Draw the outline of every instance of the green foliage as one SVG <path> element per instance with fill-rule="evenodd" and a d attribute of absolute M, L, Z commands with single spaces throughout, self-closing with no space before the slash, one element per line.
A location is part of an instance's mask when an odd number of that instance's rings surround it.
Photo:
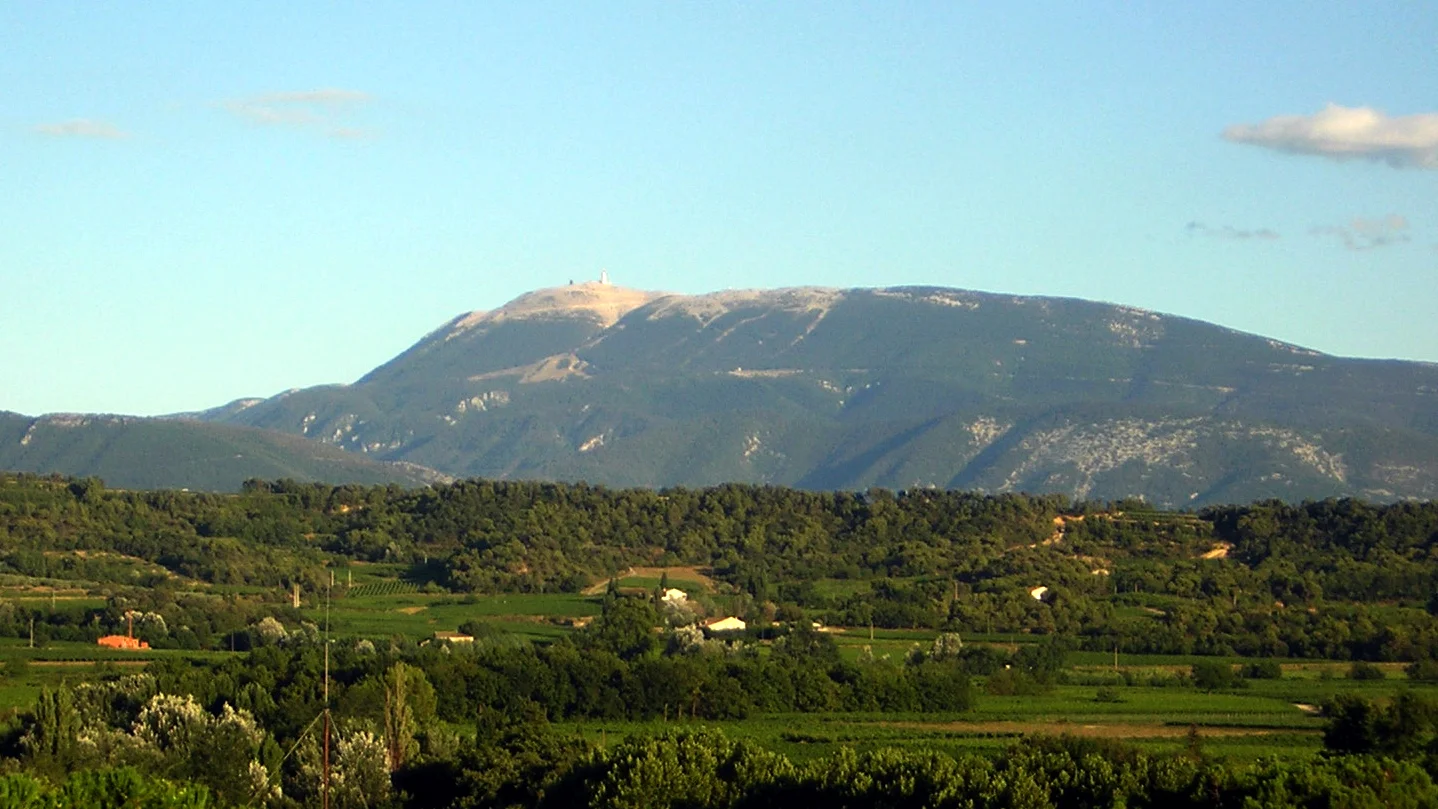
<path fill-rule="evenodd" d="M 1379 666 L 1363 661 L 1356 661 L 1349 667 L 1348 678 L 1353 680 L 1366 681 L 1382 680 L 1386 678 L 1385 672 Z"/>
<path fill-rule="evenodd" d="M 21 740 L 21 745 L 39 770 L 52 773 L 63 772 L 75 764 L 78 757 L 78 738 L 81 729 L 80 716 L 74 705 L 73 692 L 64 685 L 54 690 L 46 688 L 41 690 L 28 728 Z"/>
<path fill-rule="evenodd" d="M 1225 662 L 1217 661 L 1203 661 L 1193 665 L 1191 669 L 1191 675 L 1194 685 L 1201 690 L 1212 691 L 1233 688 L 1241 684 L 1231 665 Z"/>
<path fill-rule="evenodd" d="M 715 733 L 669 733 L 655 737 L 629 740 L 606 752 L 602 758 L 586 767 L 577 768 L 573 784 L 566 785 L 565 798 L 592 809 L 656 809 L 690 807 L 731 807 L 760 789 L 771 789 L 789 777 L 794 768 L 782 757 Z"/>
<path fill-rule="evenodd" d="M 1282 678 L 1283 674 L 1282 665 L 1277 661 L 1265 659 L 1250 662 L 1243 665 L 1240 670 L 1240 675 L 1247 679 L 1277 680 Z"/>
<path fill-rule="evenodd" d="M 654 629 L 659 623 L 659 617 L 651 601 L 644 598 L 622 597 L 606 603 L 603 613 L 593 621 L 584 633 L 585 640 L 596 648 L 609 652 L 625 660 L 634 660 L 657 650 L 658 644 Z"/>
<path fill-rule="evenodd" d="M 749 618 L 839 625 L 1061 636 L 1085 650 L 1151 653 L 1412 661 L 1438 657 L 1438 619 L 1417 605 L 1438 587 L 1432 550 L 1438 531 L 1438 507 L 1428 504 L 1369 505 L 1349 501 L 1214 508 L 1200 515 L 1118 511 L 1113 504 L 1067 505 L 1063 498 L 933 491 L 820 493 L 732 484 L 703 490 L 615 491 L 583 485 L 468 481 L 421 490 L 253 481 L 237 496 L 103 490 L 86 482 L 12 475 L 0 480 L 0 526 L 10 543 L 0 547 L 0 574 L 123 589 L 106 607 L 0 603 L 0 635 L 25 636 L 34 617 L 37 641 L 85 641 L 123 627 L 126 611 L 138 608 L 164 622 L 141 628 L 154 647 L 243 649 L 252 638 L 247 628 L 270 614 L 292 629 L 298 617 L 258 604 L 258 591 L 299 583 L 308 605 L 327 587 L 333 554 L 392 561 L 351 566 L 336 595 L 358 610 L 418 590 L 442 596 L 444 587 L 473 592 L 563 596 L 657 558 L 706 570 L 721 583 L 715 601 L 741 607 Z M 211 592 L 196 592 L 192 579 L 227 588 L 251 587 L 257 596 L 222 601 Z M 1228 560 L 1195 560 L 1217 541 L 1232 546 Z M 1050 589 L 1042 602 L 1026 595 L 1037 580 Z M 364 633 L 381 638 L 393 632 L 367 623 Z M 1063 542 L 1047 545 L 1059 520 Z"/>
<path fill-rule="evenodd" d="M 1324 746 L 1333 752 L 1349 754 L 1374 754 L 1405 758 L 1426 754 L 1431 757 L 1438 754 L 1438 703 L 1409 692 L 1402 692 L 1384 705 L 1357 694 L 1342 694 L 1326 703 L 1322 709 L 1329 722 L 1324 734 Z"/>
<path fill-rule="evenodd" d="M 0 776 L 0 805 L 17 809 L 117 809 L 123 807 L 144 807 L 148 809 L 209 809 L 217 805 L 203 786 L 183 783 L 174 783 L 145 776 L 130 768 L 78 771 L 53 788 L 24 774 Z"/>
<path fill-rule="evenodd" d="M 402 662 L 396 662 L 385 672 L 383 682 L 384 701 L 383 722 L 385 745 L 385 758 L 390 771 L 398 770 L 418 752 L 419 746 L 416 737 L 421 728 L 434 722 L 436 699 L 434 690 L 422 670 Z"/>

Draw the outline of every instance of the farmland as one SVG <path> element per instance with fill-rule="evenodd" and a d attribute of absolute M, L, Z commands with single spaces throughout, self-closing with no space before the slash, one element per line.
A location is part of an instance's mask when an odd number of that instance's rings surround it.
<path fill-rule="evenodd" d="M 609 492 L 595 487 L 473 481 L 415 491 L 256 483 L 231 496 L 106 491 L 94 481 L 0 477 L 0 712 L 8 751 L 38 773 L 114 764 L 132 749 L 218 791 L 221 803 L 242 803 L 240 764 L 280 774 L 288 794 L 313 797 L 313 729 L 328 710 L 341 750 L 384 740 L 386 762 L 415 758 L 372 783 L 411 790 L 430 766 L 466 768 L 467 790 L 502 772 L 530 795 L 550 778 L 587 777 L 576 762 L 612 755 L 616 767 L 685 743 L 712 755 L 777 756 L 816 785 L 848 766 L 964 770 L 981 781 L 1012 765 L 1034 773 L 1060 760 L 1096 777 L 1090 752 L 1139 779 L 1162 777 L 1193 788 L 1216 765 L 1238 796 L 1259 773 L 1247 763 L 1273 760 L 1272 778 L 1338 766 L 1324 752 L 1390 755 L 1425 762 L 1438 698 L 1438 578 L 1431 563 L 1438 509 L 1426 504 L 1263 504 L 1170 515 L 1121 504 L 1071 504 L 1059 499 L 941 492 L 812 494 L 765 487 Z M 155 748 L 146 721 L 169 710 L 201 734 L 248 726 L 222 767 L 180 750 Z M 95 645 L 100 636 L 132 634 L 152 648 L 127 652 Z M 702 628 L 715 618 L 741 619 L 746 628 L 720 634 Z M 75 724 L 105 747 L 76 746 Z M 409 806 L 449 805 L 454 797 L 415 798 Z"/>
<path fill-rule="evenodd" d="M 1382 664 L 1383 680 L 1350 680 L 1348 663 L 1282 659 L 1282 678 L 1242 680 L 1237 688 L 1205 693 L 1185 680 L 1191 666 L 1208 658 L 1192 655 L 1120 654 L 1117 668 L 1111 653 L 1069 652 L 1055 686 L 1043 693 L 1011 696 L 980 694 L 972 711 L 954 714 L 902 713 L 759 714 L 728 721 L 683 721 L 680 726 L 716 727 L 732 738 L 749 739 L 799 762 L 828 755 L 842 747 L 936 749 L 953 753 L 998 750 L 1028 735 L 1069 735 L 1121 741 L 1155 752 L 1188 750 L 1198 743 L 1207 755 L 1245 759 L 1258 756 L 1307 757 L 1321 749 L 1323 721 L 1316 708 L 1339 694 L 1355 693 L 1383 700 L 1409 688 L 1438 698 L 1438 685 L 1406 682 L 1401 664 Z M 604 609 L 602 595 L 513 593 L 489 595 L 424 592 L 403 565 L 367 565 L 340 579 L 328 603 L 305 596 L 297 615 L 321 627 L 327 620 L 332 636 L 409 647 L 476 621 L 492 631 L 485 643 L 550 643 L 569 636 Z M 21 638 L 0 641 L 0 710 L 10 714 L 29 705 L 41 687 L 112 677 L 166 659 L 216 661 L 231 657 L 231 652 L 165 649 L 130 652 L 97 648 L 92 644 L 56 641 L 32 649 Z M 938 631 L 826 626 L 824 631 L 847 662 L 874 660 L 899 666 L 914 651 L 930 648 Z M 651 732 L 667 723 L 651 721 L 584 720 L 559 723 L 555 729 L 597 742 Z M 968 645 L 1010 651 L 1042 640 L 1032 635 L 975 633 L 964 638 Z M 617 580 L 621 589 L 638 593 L 658 585 L 660 576 L 638 575 Z M 701 585 L 700 580 L 660 573 L 671 584 Z M 1223 661 L 1236 667 L 1247 661 L 1233 656 Z M 49 599 L 32 597 L 44 609 Z M 756 640 L 762 654 L 769 642 Z"/>

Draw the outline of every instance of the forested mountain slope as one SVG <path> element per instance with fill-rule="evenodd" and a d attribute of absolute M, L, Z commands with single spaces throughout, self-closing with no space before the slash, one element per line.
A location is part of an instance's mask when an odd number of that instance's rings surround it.
<path fill-rule="evenodd" d="M 56 414 L 35 418 L 0 411 L 0 469 L 41 473 L 61 472 L 100 477 L 113 486 L 123 488 L 190 488 L 200 490 L 237 490 L 244 481 L 253 478 L 281 478 L 417 485 L 444 478 L 432 471 L 405 464 L 383 463 L 321 444 L 270 431 L 227 425 L 106 415 Z"/>

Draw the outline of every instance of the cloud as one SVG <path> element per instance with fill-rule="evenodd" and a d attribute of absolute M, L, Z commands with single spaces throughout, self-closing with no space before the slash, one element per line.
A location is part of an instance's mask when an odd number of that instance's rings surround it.
<path fill-rule="evenodd" d="M 1438 112 L 1392 117 L 1368 107 L 1346 107 L 1330 103 L 1325 109 L 1311 116 L 1277 116 L 1257 124 L 1242 124 L 1227 127 L 1221 134 L 1226 140 L 1269 148 L 1295 154 L 1315 155 L 1337 159 L 1359 158 L 1385 162 L 1396 168 L 1438 169 Z"/>
<path fill-rule="evenodd" d="M 1411 241 L 1408 222 L 1404 216 L 1391 214 L 1385 217 L 1377 219 L 1355 218 L 1348 226 L 1318 226 L 1311 229 L 1310 234 L 1321 236 L 1334 236 L 1341 240 L 1346 248 L 1359 251 L 1373 249 Z"/>
<path fill-rule="evenodd" d="M 370 131 L 340 124 L 358 108 L 368 104 L 373 97 L 361 91 L 328 88 L 318 90 L 278 92 L 224 101 L 223 107 L 240 119 L 256 125 L 316 129 L 331 137 L 346 138 L 368 136 Z"/>
<path fill-rule="evenodd" d="M 1190 221 L 1184 230 L 1191 235 L 1195 235 L 1234 240 L 1261 240 L 1265 241 L 1280 239 L 1280 234 L 1269 228 L 1252 229 L 1241 229 L 1226 225 L 1216 228 L 1210 227 L 1203 223 L 1195 221 Z"/>
<path fill-rule="evenodd" d="M 129 133 L 124 132 L 108 122 L 88 119 L 73 119 L 67 121 L 36 125 L 33 130 L 42 135 L 59 138 L 72 137 L 106 139 L 115 140 L 129 137 Z"/>

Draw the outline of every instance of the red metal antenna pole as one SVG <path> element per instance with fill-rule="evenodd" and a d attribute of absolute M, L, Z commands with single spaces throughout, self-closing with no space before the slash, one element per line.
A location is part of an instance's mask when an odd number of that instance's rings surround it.
<path fill-rule="evenodd" d="M 330 727 L 329 678 L 329 589 L 326 593 L 324 643 L 324 683 L 323 687 L 324 703 L 323 786 L 323 796 L 322 801 L 323 809 L 330 809 Z"/>

